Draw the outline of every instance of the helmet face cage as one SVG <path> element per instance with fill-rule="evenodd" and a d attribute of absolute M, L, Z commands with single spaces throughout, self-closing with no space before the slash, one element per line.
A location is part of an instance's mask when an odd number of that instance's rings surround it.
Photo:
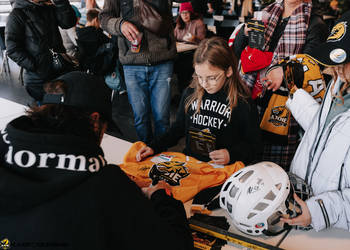
<path fill-rule="evenodd" d="M 252 235 L 259 235 L 263 234 L 270 235 L 274 235 L 282 232 L 285 228 L 284 223 L 280 222 L 280 216 L 287 213 L 286 200 L 290 192 L 289 178 L 284 170 L 276 164 L 271 162 L 262 162 L 260 163 L 246 167 L 233 174 L 225 183 L 222 188 L 220 195 L 220 206 L 227 210 L 235 226 L 243 232 Z"/>
<path fill-rule="evenodd" d="M 313 194 L 312 188 L 301 178 L 294 174 L 289 172 L 288 175 L 290 182 L 291 188 L 290 193 L 286 201 L 286 206 L 288 210 L 289 211 L 287 211 L 290 216 L 290 218 L 293 218 L 299 216 L 302 212 L 302 210 L 300 206 L 295 200 L 293 196 L 293 192 L 294 193 L 300 198 L 304 201 L 305 201 L 310 198 Z M 309 226 L 305 227 L 299 226 L 295 226 L 295 229 L 300 230 L 309 230 L 313 227 Z"/>

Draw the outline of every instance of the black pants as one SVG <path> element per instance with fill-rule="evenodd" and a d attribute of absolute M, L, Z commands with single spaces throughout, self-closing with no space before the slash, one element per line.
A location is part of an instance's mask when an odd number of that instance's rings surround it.
<path fill-rule="evenodd" d="M 36 73 L 28 71 L 25 70 L 24 72 L 23 79 L 25 87 L 26 90 L 31 97 L 36 101 L 42 101 L 45 91 L 44 92 L 43 86 L 46 81 L 38 76 Z"/>
<path fill-rule="evenodd" d="M 194 51 L 187 51 L 178 54 L 178 58 L 176 60 L 174 64 L 174 73 L 177 75 L 178 79 L 178 90 L 180 94 L 181 95 L 183 91 L 190 83 L 192 79 L 192 76 L 194 72 L 193 63 L 193 59 Z"/>

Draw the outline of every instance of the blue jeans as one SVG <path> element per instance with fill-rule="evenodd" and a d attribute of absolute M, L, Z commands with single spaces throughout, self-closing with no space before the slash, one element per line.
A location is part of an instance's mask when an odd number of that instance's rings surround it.
<path fill-rule="evenodd" d="M 170 121 L 169 122 L 170 114 L 170 83 L 173 70 L 173 61 L 168 61 L 168 62 L 152 66 L 134 65 L 124 65 L 123 68 L 129 101 L 133 109 L 135 126 L 139 139 L 147 144 L 151 142 L 153 138 L 151 114 L 153 115 L 155 131 L 153 135 L 158 136 L 164 133 L 168 130 Z"/>

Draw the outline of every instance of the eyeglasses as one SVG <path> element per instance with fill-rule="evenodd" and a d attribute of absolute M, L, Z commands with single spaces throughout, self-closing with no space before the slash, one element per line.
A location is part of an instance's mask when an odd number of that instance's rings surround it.
<path fill-rule="evenodd" d="M 191 13 L 188 11 L 184 11 L 180 12 L 180 15 L 189 15 Z"/>
<path fill-rule="evenodd" d="M 200 76 L 195 73 L 194 72 L 193 78 L 197 79 L 199 83 L 199 84 L 203 85 L 206 82 L 210 84 L 216 84 L 221 77 L 224 73 L 225 72 L 222 72 L 217 75 L 215 76 L 209 76 L 205 78 L 204 78 Z"/>

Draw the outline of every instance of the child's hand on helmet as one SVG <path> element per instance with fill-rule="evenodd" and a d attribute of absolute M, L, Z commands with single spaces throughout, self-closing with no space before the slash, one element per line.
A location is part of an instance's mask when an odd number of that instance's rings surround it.
<path fill-rule="evenodd" d="M 306 203 L 301 199 L 294 193 L 293 198 L 294 196 L 295 201 L 299 204 L 302 210 L 302 214 L 298 216 L 291 219 L 281 217 L 281 219 L 280 220 L 290 225 L 296 225 L 305 227 L 310 225 L 311 223 L 311 215 Z"/>

